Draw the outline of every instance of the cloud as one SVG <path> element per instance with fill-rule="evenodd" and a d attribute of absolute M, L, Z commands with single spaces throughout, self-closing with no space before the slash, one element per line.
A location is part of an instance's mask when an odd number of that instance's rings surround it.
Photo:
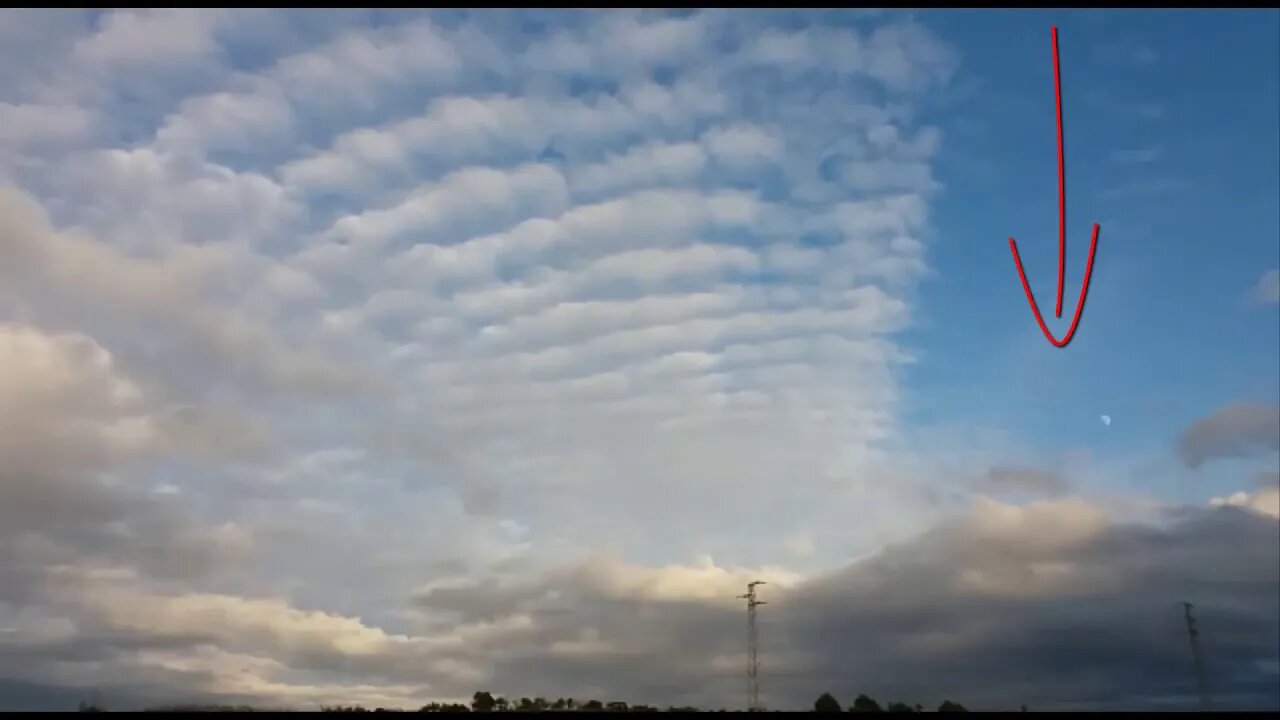
<path fill-rule="evenodd" d="M 521 58 L 533 67 L 549 72 L 562 73 L 582 72 L 610 76 L 631 74 L 656 66 L 677 64 L 683 59 L 694 58 L 705 41 L 712 17 L 705 14 L 682 18 L 645 19 L 642 14 L 627 12 L 615 14 L 590 28 L 594 32 L 568 30 L 552 33 L 548 38 L 531 42 Z"/>
<path fill-rule="evenodd" d="M 94 120 L 91 114 L 79 107 L 72 105 L 48 105 L 0 103 L 0 142 L 25 147 L 46 143 L 66 142 L 80 139 L 87 135 Z"/>
<path fill-rule="evenodd" d="M 1274 517 L 1280 517 L 1280 489 L 1272 487 L 1265 487 L 1255 493 L 1237 492 L 1225 497 L 1213 498 L 1211 502 L 1216 506 L 1227 506 L 1246 507 L 1256 512 Z"/>
<path fill-rule="evenodd" d="M 201 59 L 219 51 L 212 32 L 226 16 L 223 12 L 200 15 L 175 11 L 138 11 L 117 13 L 102 16 L 95 33 L 78 43 L 73 51 L 75 58 L 87 64 L 114 65 L 142 64 L 157 65 Z M 140 53 L 136 44 L 148 38 L 159 39 L 154 52 Z"/>
<path fill-rule="evenodd" d="M 1271 270 L 1263 273 L 1250 294 L 1250 301 L 1258 305 L 1272 305 L 1280 303 L 1280 270 Z"/>
<path fill-rule="evenodd" d="M 19 369 L 9 373 L 8 508 L 4 578 L 23 603 L 0 609 L 18 653 L 58 659 L 44 665 L 3 663 L 0 676 L 30 684 L 111 685 L 126 697 L 239 696 L 312 702 L 469 693 L 505 653 L 472 655 L 420 630 L 403 600 L 424 581 L 526 580 L 571 562 L 580 546 L 655 559 L 610 581 L 637 592 L 653 584 L 669 597 L 742 579 L 712 563 L 681 571 L 680 559 L 712 553 L 728 566 L 768 568 L 772 552 L 818 568 L 928 519 L 878 446 L 895 434 L 896 367 L 909 360 L 893 337 L 912 322 L 911 289 L 926 272 L 933 162 L 943 135 L 917 119 L 914 107 L 949 79 L 958 57 L 924 27 L 883 17 L 839 28 L 812 19 L 784 26 L 752 15 L 616 13 L 517 24 L 499 15 L 192 13 L 163 11 L 92 15 L 61 24 L 8 14 L 46 41 L 29 48 L 31 77 L 1 75 L 6 153 L 0 202 L 0 314 Z M 543 639 L 566 657 L 597 654 L 612 640 L 582 630 Z M 840 503 L 875 505 L 877 519 L 850 526 Z M 137 54 L 135 39 L 163 33 L 157 53 Z M 423 681 L 421 668 L 438 662 L 442 679 Z M 521 620 L 476 635 L 522 631 Z"/>
<path fill-rule="evenodd" d="M 430 19 L 416 19 L 409 22 L 393 23 L 379 29 L 364 28 L 344 33 L 317 47 L 281 58 L 264 75 L 269 87 L 302 101 L 336 106 L 340 103 L 350 103 L 359 108 L 373 106 L 387 89 L 419 82 L 440 86 L 457 77 L 467 63 L 476 61 L 466 48 L 446 35 Z M 485 50 L 484 43 L 476 43 L 474 50 Z"/>
<path fill-rule="evenodd" d="M 784 151 L 781 142 L 778 138 L 759 128 L 747 125 L 733 125 L 710 130 L 704 140 L 714 158 L 731 165 L 742 165 L 758 162 L 778 161 Z"/>
<path fill-rule="evenodd" d="M 0 422 L 0 521 L 0 575 L 5 576 L 3 599 L 20 601 L 39 587 L 42 579 L 65 563 L 107 563 L 138 567 L 163 576 L 189 577 L 213 570 L 222 557 L 240 553 L 246 540 L 231 523 L 221 528 L 191 527 L 184 510 L 148 496 L 139 481 L 151 461 L 180 458 L 184 448 L 197 448 L 214 461 L 233 460 L 238 454 L 237 442 L 203 411 L 190 412 L 182 423 L 173 423 L 140 385 L 121 375 L 110 353 L 88 337 L 77 334 L 50 335 L 22 325 L 4 324 L 0 326 L 0 359 L 7 371 L 0 383 L 0 404 L 7 408 Z"/>
<path fill-rule="evenodd" d="M 1273 405 L 1235 403 L 1221 408 L 1211 414 L 1192 423 L 1183 433 L 1178 443 L 1178 450 L 1187 466 L 1194 469 L 1210 460 L 1221 458 L 1244 457 L 1280 450 L 1280 409 Z"/>
<path fill-rule="evenodd" d="M 1224 708 L 1266 708 L 1278 702 L 1267 668 L 1276 662 L 1275 634 L 1280 528 L 1274 517 L 1242 507 L 1185 508 L 1154 525 L 1125 524 L 1079 498 L 1021 506 L 980 500 L 968 514 L 842 569 L 804 580 L 779 569 L 726 567 L 706 557 L 688 565 L 636 566 L 599 552 L 528 577 L 434 582 L 416 594 L 417 629 L 392 633 L 355 618 L 300 609 L 280 599 L 145 591 L 128 575 L 63 571 L 49 587 L 61 612 L 76 612 L 75 628 L 56 631 L 57 623 L 19 616 L 20 640 L 0 640 L 0 665 L 14 673 L 17 651 L 28 659 L 16 676 L 109 648 L 133 660 L 114 664 L 108 693 L 121 694 L 148 674 L 184 668 L 192 673 L 160 675 L 196 697 L 260 699 L 296 705 L 339 701 L 411 707 L 432 698 L 464 700 L 477 687 L 516 697 L 536 694 L 708 706 L 737 705 L 742 655 L 740 594 L 746 582 L 763 579 L 762 664 L 771 669 L 763 693 L 770 708 L 804 707 L 825 689 L 847 698 L 859 692 L 933 705 L 945 697 L 959 698 L 972 708 L 1074 709 L 1100 704 L 1129 709 L 1177 709 L 1197 702 L 1177 600 L 1196 601 L 1204 633 L 1213 639 L 1215 701 Z M 320 683 L 331 672 L 340 672 L 344 683 Z M 1204 564 L 1205 557 L 1232 557 L 1232 562 Z"/>
<path fill-rule="evenodd" d="M 707 164 L 707 153 L 695 143 L 686 142 L 675 144 L 655 144 L 630 149 L 624 154 L 612 156 L 600 163 L 586 166 L 574 175 L 572 183 L 578 193 L 605 194 L 629 188 L 640 188 L 687 182 L 696 177 Z"/>
<path fill-rule="evenodd" d="M 293 349 L 260 322 L 241 312 L 213 309 L 206 305 L 222 273 L 234 272 L 252 261 L 230 244 L 204 246 L 181 244 L 164 235 L 156 237 L 162 257 L 151 259 L 128 254 L 83 233 L 55 231 L 45 211 L 32 198 L 11 187 L 0 187 L 0 208 L 4 208 L 0 256 L 5 264 L 0 270 L 7 287 L 0 294 L 0 304 L 45 323 L 59 323 L 59 315 L 69 312 L 98 321 L 100 328 L 116 327 L 124 333 L 147 325 L 152 332 L 160 328 L 182 343 L 166 349 L 182 360 L 169 366 L 175 372 L 197 368 L 246 376 L 261 388 L 321 394 L 374 384 L 354 371 L 320 357 Z"/>
<path fill-rule="evenodd" d="M 915 322 L 915 286 L 928 272 L 935 161 L 946 136 L 920 118 L 931 93 L 948 85 L 960 58 L 923 25 L 881 14 L 832 25 L 818 15 L 617 12 L 591 15 L 214 13 L 113 12 L 55 20 L 3 14 L 0 37 L 19 19 L 41 43 L 0 44 L 31 52 L 30 77 L 0 71 L 4 187 L 0 195 L 0 599 L 0 678 L 26 695 L 96 687 L 134 703 L 211 699 L 300 706 L 334 702 L 406 706 L 468 696 L 477 689 L 722 706 L 741 692 L 741 585 L 766 578 L 772 613 L 763 613 L 771 704 L 805 706 L 820 686 L 934 703 L 940 693 L 995 707 L 1012 684 L 1034 704 L 1157 706 L 1156 693 L 1183 700 L 1184 685 L 1163 684 L 1186 660 L 1147 619 L 1159 596 L 1235 591 L 1218 620 L 1226 703 L 1264 705 L 1269 696 L 1250 685 L 1274 649 L 1258 644 L 1273 628 L 1274 523 L 1263 500 L 1186 510 L 1158 529 L 1124 524 L 1113 509 L 1077 498 L 1020 506 L 989 500 L 937 527 L 952 482 L 931 451 L 902 451 L 900 332 Z M 1027 459 L 992 473 L 1001 483 L 1061 497 L 1068 483 Z M 1098 628 L 1099 645 L 1060 634 L 1060 627 Z M 138 53 L 138 38 L 162 34 L 155 53 Z"/>
<path fill-rule="evenodd" d="M 193 148 L 250 150 L 263 141 L 284 140 L 294 129 L 294 119 L 291 107 L 284 98 L 277 95 L 222 92 L 186 100 L 175 114 L 171 115 L 157 132 L 156 139 L 161 146 L 183 149 Z"/>
<path fill-rule="evenodd" d="M 1099 509 L 1073 499 L 1020 508 L 987 502 L 953 524 L 819 579 L 762 588 L 770 603 L 762 613 L 762 662 L 773 679 L 765 684 L 766 702 L 776 708 L 803 706 L 826 689 L 848 698 L 858 692 L 935 704 L 944 696 L 968 697 L 970 707 L 1014 707 L 1025 698 L 1010 697 L 1010 686 L 1021 687 L 1032 707 L 1066 708 L 1103 698 L 1118 707 L 1170 707 L 1194 702 L 1194 682 L 1162 678 L 1166 668 L 1187 660 L 1176 607 L 1164 594 L 1177 591 L 1180 573 L 1195 572 L 1195 558 L 1173 549 L 1182 541 L 1230 544 L 1237 531 L 1249 555 L 1217 577 L 1246 575 L 1257 616 L 1268 628 L 1275 625 L 1272 588 L 1275 521 L 1254 515 L 1196 510 L 1191 518 L 1164 529 L 1110 524 Z M 501 667 L 493 685 L 523 695 L 574 668 L 579 687 L 612 690 L 612 677 L 643 668 L 647 692 L 633 690 L 628 699 L 647 701 L 649 694 L 691 703 L 721 693 L 733 697 L 740 670 L 741 641 L 734 637 L 742 617 L 728 586 L 714 606 L 669 599 L 642 631 L 619 620 L 608 623 L 609 607 L 618 603 L 617 614 L 642 614 L 649 603 L 622 590 L 589 589 L 560 577 L 509 596 L 508 609 L 561 625 L 566 633 L 588 621 L 601 652 L 585 660 L 522 656 Z M 1226 664 L 1246 668 L 1275 655 L 1274 646 L 1223 630 L 1250 648 Z M 1009 657 L 1035 658 L 1038 643 L 1068 643 L 1058 628 L 1066 625 L 1089 631 L 1070 636 L 1070 649 L 1025 666 Z M 1264 670 L 1254 670 L 1250 680 L 1222 694 L 1253 693 L 1259 708 L 1272 701 Z M 681 658 L 663 675 L 649 656 L 664 646 Z M 491 587 L 478 587 L 466 598 L 475 602 L 500 596 Z M 611 637 L 619 648 L 654 648 L 641 655 L 604 651 Z M 1101 663 L 1123 674 L 1114 683 L 1090 669 Z M 466 607 L 469 602 L 454 596 L 449 606 Z M 430 593 L 423 597 L 428 609 L 437 609 Z M 559 610 L 576 598 L 572 615 Z M 1147 581 L 1159 586 L 1138 590 Z"/>
<path fill-rule="evenodd" d="M 1060 473 L 1033 468 L 1006 466 L 992 467 L 983 479 L 983 486 L 993 492 L 1026 491 L 1040 495 L 1057 495 L 1065 493 L 1069 485 Z"/>
<path fill-rule="evenodd" d="M 1099 522 L 1099 510 L 1070 501 L 1015 510 L 1004 506 L 979 510 L 963 532 L 944 531 L 925 542 L 902 548 L 900 568 L 894 568 L 887 557 L 871 565 L 884 574 L 879 585 L 867 581 L 865 572 L 853 570 L 829 582 L 837 588 L 862 588 L 860 602 L 833 591 L 827 607 L 835 608 L 844 628 L 829 639 L 830 658 L 840 657 L 878 621 L 893 635 L 876 644 L 896 659 L 918 653 L 936 670 L 961 667 L 974 679 L 953 678 L 954 686 L 933 690 L 959 696 L 962 687 L 982 684 L 977 678 L 988 672 L 1004 678 L 1002 690 L 991 698 L 994 704 L 1015 705 L 1007 690 L 1011 685 L 1036 686 L 1039 699 L 1026 700 L 1033 707 L 1069 707 L 1105 697 L 1118 706 L 1159 706 L 1180 694 L 1190 702 L 1192 683 L 1155 679 L 1165 662 L 1171 667 L 1186 656 L 1176 633 L 1177 611 L 1167 598 L 1186 594 L 1183 573 L 1198 574 L 1196 554 L 1175 550 L 1178 537 L 1225 548 L 1240 521 L 1258 533 L 1242 543 L 1247 557 L 1226 571 L 1227 575 L 1251 566 L 1258 608 L 1271 591 L 1262 587 L 1274 573 L 1266 564 L 1275 521 L 1258 515 L 1197 512 L 1173 526 L 1157 528 Z M 867 666 L 859 683 L 878 697 L 911 696 L 934 682 L 907 679 L 931 677 L 923 667 L 908 676 L 882 674 Z M 891 610 L 889 603 L 900 597 L 889 589 L 899 583 L 912 588 L 911 609 Z M 1044 656 L 1028 650 L 1038 641 L 1060 643 L 1059 652 Z M 1274 650 L 1257 643 L 1257 660 L 1240 660 L 1242 667 L 1250 667 Z M 1059 685 L 1049 677 L 1058 671 L 1073 676 L 1077 666 L 1082 674 Z M 1091 674 L 1098 666 L 1113 666 L 1122 677 Z M 985 666 L 985 643 L 993 644 L 993 666 Z M 1264 671 L 1254 676 L 1254 690 L 1263 688 Z M 889 619 L 899 612 L 910 619 L 899 623 Z M 1107 605 L 1106 619 L 1091 612 Z M 1063 626 L 1078 628 L 1072 635 L 1062 634 Z M 1123 629 L 1126 616 L 1139 624 Z M 1136 589 L 1148 581 L 1156 586 Z"/>

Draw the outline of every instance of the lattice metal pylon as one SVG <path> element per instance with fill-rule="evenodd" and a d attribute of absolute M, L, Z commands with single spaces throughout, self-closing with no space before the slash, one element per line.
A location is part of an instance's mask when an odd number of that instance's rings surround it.
<path fill-rule="evenodd" d="M 748 665 L 747 665 L 749 700 L 748 710 L 753 712 L 764 710 L 759 701 L 758 634 L 756 619 L 756 608 L 766 603 L 757 599 L 756 592 L 756 586 L 766 584 L 762 581 L 755 581 L 748 584 L 747 593 L 738 598 L 747 600 L 748 628 Z"/>
<path fill-rule="evenodd" d="M 1201 709 L 1207 711 L 1210 707 L 1210 702 L 1202 649 L 1199 636 L 1199 631 L 1196 626 L 1196 620 L 1192 614 L 1193 606 L 1190 602 L 1183 602 L 1186 623 L 1196 671 L 1200 698 Z"/>

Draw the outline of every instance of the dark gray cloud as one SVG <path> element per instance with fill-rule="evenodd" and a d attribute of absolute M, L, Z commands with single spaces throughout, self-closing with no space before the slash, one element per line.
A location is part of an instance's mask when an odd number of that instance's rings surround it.
<path fill-rule="evenodd" d="M 1268 679 L 1262 664 L 1275 663 L 1278 653 L 1277 528 L 1274 520 L 1234 510 L 1192 511 L 1167 528 L 1116 525 L 1053 553 L 1023 553 L 1011 545 L 991 546 L 951 529 L 938 532 L 906 549 L 896 564 L 886 555 L 867 568 L 852 569 L 821 582 L 823 600 L 800 612 L 809 637 L 821 643 L 820 662 L 858 668 L 846 692 L 867 691 L 881 697 L 919 697 L 931 703 L 942 694 L 964 699 L 975 706 L 1016 708 L 1022 702 L 1037 708 L 1115 707 L 1129 709 L 1161 707 L 1161 697 L 1191 704 L 1195 688 L 1177 602 L 1185 599 L 1198 603 L 1206 637 L 1213 633 L 1214 683 L 1239 706 L 1274 707 L 1280 699 L 1274 689 L 1247 700 L 1240 696 Z M 1008 593 L 957 592 L 955 582 L 976 571 L 1007 582 Z M 1038 592 L 1035 587 L 1058 571 L 1063 573 L 1052 592 Z M 879 575 L 879 582 L 867 583 L 867 574 Z"/>
<path fill-rule="evenodd" d="M 1263 404 L 1235 403 L 1223 407 L 1211 414 L 1192 423 L 1184 432 L 1178 442 L 1178 449 L 1186 465 L 1193 469 L 1212 459 L 1250 456 L 1280 449 L 1280 406 Z"/>
<path fill-rule="evenodd" d="M 1276 708 L 1280 700 L 1275 682 L 1280 665 L 1280 535 L 1275 518 L 1234 508 L 1180 510 L 1163 525 L 1109 524 L 1089 506 L 1073 500 L 1020 508 L 990 503 L 968 517 L 835 573 L 784 590 L 765 586 L 761 624 L 765 695 L 773 707 L 801 707 L 826 690 L 850 700 L 857 693 L 934 705 L 949 696 L 981 709 L 1017 709 L 1023 702 L 1036 709 L 1175 709 L 1195 706 L 1196 686 L 1179 602 L 1196 603 L 1209 659 L 1212 690 L 1221 707 Z M 513 644 L 505 657 L 496 658 L 491 686 L 513 695 L 554 694 L 618 697 L 632 701 L 736 705 L 739 700 L 743 615 L 738 607 L 683 600 L 655 600 L 644 592 L 664 581 L 655 576 L 621 594 L 600 576 L 559 574 L 519 587 L 486 583 L 425 593 L 418 600 L 425 609 L 470 621 L 489 620 L 511 613 L 530 615 L 546 635 L 533 645 Z M 553 639 L 585 634 L 582 656 L 548 651 Z"/>
<path fill-rule="evenodd" d="M 309 706 L 320 699 L 408 706 L 434 699 L 464 698 L 482 687 L 511 696 L 558 696 L 736 708 L 742 702 L 743 613 L 734 597 L 749 578 L 766 577 L 760 634 L 765 698 L 772 708 L 802 708 L 826 690 L 846 700 L 859 693 L 933 706 L 948 696 L 978 709 L 1177 709 L 1194 707 L 1198 696 L 1179 602 L 1197 604 L 1213 696 L 1219 708 L 1280 708 L 1280 525 L 1270 513 L 1233 506 L 1177 508 L 1155 524 L 1115 521 L 1101 508 L 1073 498 L 1018 506 L 980 500 L 971 513 L 836 572 L 799 582 L 776 570 L 729 570 L 712 564 L 643 568 L 603 556 L 515 580 L 512 574 L 427 587 L 412 603 L 424 622 L 408 635 L 390 635 L 353 618 L 302 612 L 283 603 L 225 596 L 167 595 L 85 577 L 62 586 L 49 607 L 79 607 L 76 630 L 19 646 L 0 640 L 0 677 L 28 681 L 55 675 L 54 663 L 101 662 L 115 674 L 97 682 L 102 691 L 153 702 L 220 696 L 270 705 Z M 180 672 L 135 663 L 139 657 L 187 658 Z M 235 688 L 226 681 L 248 661 L 257 685 Z"/>

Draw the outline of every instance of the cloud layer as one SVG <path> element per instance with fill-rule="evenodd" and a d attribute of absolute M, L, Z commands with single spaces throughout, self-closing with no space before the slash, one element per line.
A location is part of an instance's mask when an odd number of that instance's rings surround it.
<path fill-rule="evenodd" d="M 1201 603 L 1217 691 L 1226 706 L 1275 706 L 1276 624 L 1275 492 L 1266 486 L 1203 508 L 1168 509 L 1146 525 L 1099 501 L 1073 496 L 1067 476 L 1007 462 L 983 465 L 974 485 L 925 452 L 900 450 L 899 369 L 914 359 L 898 343 L 925 274 L 942 131 L 920 119 L 930 93 L 947 86 L 961 61 L 954 49 L 908 17 L 708 13 L 484 14 L 127 11 L 88 14 L 3 11 L 0 26 L 0 692 L 44 708 L 98 688 L 110 706 L 215 698 L 307 707 L 326 702 L 405 706 L 467 697 L 475 690 L 731 707 L 741 702 L 741 585 L 764 578 L 773 597 L 764 627 L 768 703 L 800 707 L 824 690 L 935 704 L 945 694 L 982 707 L 1173 707 L 1190 701 L 1176 600 Z M 1274 412 L 1240 405 L 1192 426 L 1179 446 L 1188 465 L 1275 444 Z M 1018 506 L 984 497 L 1012 489 L 1054 499 Z"/>

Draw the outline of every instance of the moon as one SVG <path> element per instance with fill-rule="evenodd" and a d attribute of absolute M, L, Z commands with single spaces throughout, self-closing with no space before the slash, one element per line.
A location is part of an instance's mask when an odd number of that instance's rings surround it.
<path fill-rule="evenodd" d="M 1101 415 L 1100 418 L 1101 422 L 1106 426 L 1110 426 L 1112 421 L 1111 417 L 1108 415 Z"/>

